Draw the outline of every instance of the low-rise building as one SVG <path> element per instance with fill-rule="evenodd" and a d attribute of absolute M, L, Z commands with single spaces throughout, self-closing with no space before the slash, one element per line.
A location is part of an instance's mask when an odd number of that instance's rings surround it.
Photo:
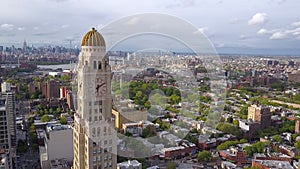
<path fill-rule="evenodd" d="M 46 131 L 44 131 L 44 146 L 39 146 L 40 152 L 40 159 L 41 165 L 43 169 L 47 169 L 51 168 L 51 164 L 55 162 L 59 162 L 58 158 L 59 159 L 64 159 L 59 161 L 66 161 L 68 162 L 63 162 L 64 165 L 60 165 L 63 166 L 68 163 L 72 163 L 73 157 L 73 131 L 72 127 L 68 125 L 52 124 L 48 124 L 46 128 Z"/>
<path fill-rule="evenodd" d="M 117 164 L 117 169 L 142 169 L 142 164 L 136 160 L 130 160 L 120 163 Z"/>
<path fill-rule="evenodd" d="M 219 152 L 220 156 L 228 160 L 236 162 L 238 165 L 245 164 L 247 163 L 246 154 L 242 149 L 236 148 L 231 147 L 231 148 L 227 150 L 223 150 Z"/>
<path fill-rule="evenodd" d="M 268 160 L 259 160 L 255 159 L 253 160 L 252 161 L 252 167 L 258 167 L 262 169 L 294 169 L 292 165 L 289 162 L 285 161 Z"/>

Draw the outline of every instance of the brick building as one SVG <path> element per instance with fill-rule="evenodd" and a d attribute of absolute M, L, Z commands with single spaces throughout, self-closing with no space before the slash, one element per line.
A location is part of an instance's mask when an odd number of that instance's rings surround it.
<path fill-rule="evenodd" d="M 253 120 L 255 122 L 259 122 L 261 126 L 261 128 L 263 128 L 267 127 L 271 125 L 271 114 L 270 109 L 269 107 L 254 105 L 250 105 L 252 106 L 248 107 L 248 120 Z"/>
<path fill-rule="evenodd" d="M 230 160 L 236 162 L 238 165 L 245 164 L 247 163 L 246 154 L 244 151 L 238 148 L 231 148 L 228 150 L 223 150 L 219 152 L 220 156 L 228 160 Z"/>

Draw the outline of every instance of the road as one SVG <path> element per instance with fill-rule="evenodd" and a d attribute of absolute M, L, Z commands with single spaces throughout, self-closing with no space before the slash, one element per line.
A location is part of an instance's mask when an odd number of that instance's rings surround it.
<path fill-rule="evenodd" d="M 40 168 L 39 157 L 39 152 L 32 147 L 33 144 L 31 140 L 30 135 L 29 127 L 27 120 L 30 110 L 29 105 L 29 101 L 20 101 L 18 107 L 20 108 L 19 111 L 19 115 L 25 117 L 25 122 L 24 126 L 26 134 L 26 139 L 29 146 L 29 148 L 27 152 L 23 154 L 18 154 L 17 157 L 17 163 L 16 168 L 19 169 L 38 169 Z"/>

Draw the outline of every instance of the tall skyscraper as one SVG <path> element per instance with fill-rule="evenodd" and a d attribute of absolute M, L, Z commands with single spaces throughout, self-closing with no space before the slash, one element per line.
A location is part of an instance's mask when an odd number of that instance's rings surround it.
<path fill-rule="evenodd" d="M 112 107 L 111 84 L 111 69 L 106 52 L 105 41 L 101 34 L 93 28 L 82 38 L 82 50 L 79 56 L 78 70 L 77 75 L 78 84 L 77 99 L 77 111 L 75 114 L 74 141 L 74 158 L 73 169 L 100 169 L 109 168 L 113 169 L 117 168 L 117 137 L 116 130 L 114 130 L 114 123 L 112 119 Z"/>
<path fill-rule="evenodd" d="M 23 45 L 23 52 L 27 52 L 27 44 L 26 40 L 24 40 Z"/>
<path fill-rule="evenodd" d="M 0 169 L 2 167 L 5 169 L 11 169 L 13 168 L 12 161 L 12 156 L 11 141 L 10 132 L 9 127 L 10 129 L 10 123 L 9 118 L 10 120 L 9 113 L 7 107 L 7 101 L 6 97 L 2 97 L 0 93 L 0 153 L 1 165 Z"/>
<path fill-rule="evenodd" d="M 15 95 L 14 91 L 11 90 L 11 84 L 6 82 L 3 82 L 1 85 L 2 97 L 6 98 L 6 107 L 8 115 L 9 118 L 7 119 L 9 126 L 10 141 L 11 147 L 10 147 L 12 151 L 11 150 L 11 154 L 14 158 L 16 155 L 17 138 L 16 137 L 16 125 L 15 120 L 16 122 L 15 102 Z M 1 93 L 0 95 L 1 97 Z"/>

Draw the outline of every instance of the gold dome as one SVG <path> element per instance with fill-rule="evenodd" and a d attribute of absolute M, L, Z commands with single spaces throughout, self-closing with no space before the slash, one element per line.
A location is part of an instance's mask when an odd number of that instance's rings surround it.
<path fill-rule="evenodd" d="M 97 31 L 95 28 L 91 28 L 93 29 L 91 30 L 83 37 L 81 46 L 100 46 L 105 47 L 105 42 L 103 36 L 98 32 Z"/>

